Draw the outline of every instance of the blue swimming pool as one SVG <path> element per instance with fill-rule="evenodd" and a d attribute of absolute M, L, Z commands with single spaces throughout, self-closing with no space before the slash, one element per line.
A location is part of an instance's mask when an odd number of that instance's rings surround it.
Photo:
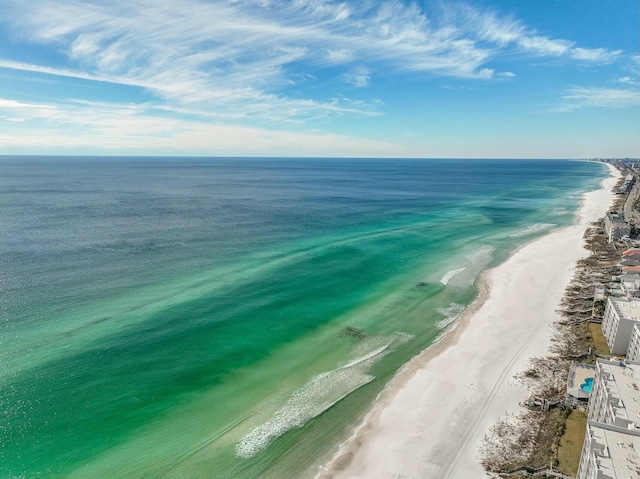
<path fill-rule="evenodd" d="M 592 389 L 594 378 L 586 378 L 584 383 L 580 384 L 580 389 L 589 394 L 590 394 Z"/>

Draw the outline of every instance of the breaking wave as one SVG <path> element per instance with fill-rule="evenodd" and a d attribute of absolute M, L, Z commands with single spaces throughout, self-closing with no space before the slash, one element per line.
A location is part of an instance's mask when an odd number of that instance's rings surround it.
<path fill-rule="evenodd" d="M 268 446 L 271 441 L 290 430 L 301 427 L 311 419 L 321 414 L 352 392 L 374 380 L 374 376 L 366 373 L 372 364 L 386 354 L 390 345 L 397 339 L 402 342 L 407 340 L 406 336 L 395 336 L 393 340 L 375 349 L 371 350 L 334 370 L 322 373 L 313 377 L 300 389 L 291 396 L 284 406 L 277 410 L 271 419 L 254 429 L 243 437 L 236 446 L 236 453 L 239 457 L 248 458 L 253 456 Z"/>
<path fill-rule="evenodd" d="M 464 271 L 467 268 L 457 268 L 459 269 L 452 270 L 448 272 L 444 275 L 440 281 L 442 284 L 447 285 L 451 279 L 452 279 L 457 275 Z"/>
<path fill-rule="evenodd" d="M 479 247 L 465 257 L 465 266 L 460 268 L 454 269 L 447 272 L 440 281 L 443 284 L 454 287 L 466 288 L 472 286 L 480 273 L 483 270 L 491 263 L 495 247 L 484 245 Z"/>
<path fill-rule="evenodd" d="M 555 224 L 547 223 L 536 223 L 519 232 L 509 235 L 509 237 L 520 237 L 525 236 L 539 232 L 550 228 L 556 226 Z"/>
<path fill-rule="evenodd" d="M 449 307 L 445 308 L 440 308 L 436 309 L 437 312 L 446 317 L 435 324 L 439 328 L 443 329 L 445 328 L 459 318 L 459 317 L 465 309 L 465 306 L 460 304 L 455 303 L 451 303 Z"/>

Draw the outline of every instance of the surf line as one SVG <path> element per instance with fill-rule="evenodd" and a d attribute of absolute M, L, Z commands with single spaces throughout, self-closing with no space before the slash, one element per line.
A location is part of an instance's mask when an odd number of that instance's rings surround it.
<path fill-rule="evenodd" d="M 319 374 L 311 378 L 301 389 L 297 390 L 281 408 L 277 410 L 270 419 L 241 438 L 236 447 L 236 456 L 243 458 L 250 458 L 267 447 L 274 439 L 293 429 L 302 427 L 311 419 L 319 415 L 356 390 L 375 379 L 374 375 L 366 374 L 365 370 L 374 362 L 386 353 L 391 343 L 387 343 L 363 356 L 333 370 Z"/>

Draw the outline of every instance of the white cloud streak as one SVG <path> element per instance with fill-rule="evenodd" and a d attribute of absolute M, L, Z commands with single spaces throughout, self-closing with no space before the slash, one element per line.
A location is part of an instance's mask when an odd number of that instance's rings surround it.
<path fill-rule="evenodd" d="M 362 139 L 316 131 L 297 131 L 239 126 L 146 115 L 140 105 L 116 105 L 108 103 L 79 102 L 63 107 L 37 103 L 30 103 L 0 98 L 0 151 L 17 153 L 24 152 L 25 146 L 31 151 L 51 152 L 51 149 L 68 153 L 79 150 L 96 154 L 121 154 L 139 152 L 149 154 L 238 155 L 263 155 L 267 152 L 278 155 L 321 156 L 394 156 L 401 152 L 406 156 L 415 156 L 416 152 L 398 145 L 382 141 Z M 41 123 L 36 135 L 23 128 L 23 123 Z"/>
<path fill-rule="evenodd" d="M 561 99 L 561 102 L 557 110 L 563 112 L 571 112 L 583 108 L 599 108 L 616 109 L 640 106 L 640 96 L 637 90 L 604 88 L 598 87 L 580 87 L 576 86 L 571 88 Z"/>
<path fill-rule="evenodd" d="M 359 88 L 369 86 L 371 82 L 370 72 L 367 68 L 363 67 L 358 67 L 347 73 L 343 74 L 342 78 L 345 82 L 355 86 Z"/>
<path fill-rule="evenodd" d="M 141 123 L 151 128 L 154 110 L 180 116 L 185 120 L 284 128 L 343 115 L 379 115 L 379 101 L 357 101 L 345 97 L 341 88 L 366 87 L 375 81 L 374 74 L 417 72 L 432 76 L 488 80 L 495 77 L 514 78 L 514 73 L 497 71 L 489 63 L 498 55 L 542 56 L 594 63 L 614 61 L 621 52 L 578 47 L 570 40 L 548 38 L 516 20 L 456 3 L 425 5 L 397 0 L 366 1 L 358 0 L 247 0 L 241 1 L 171 0 L 112 0 L 106 5 L 78 0 L 39 0 L 36 7 L 32 2 L 5 0 L 0 25 L 6 27 L 15 40 L 41 46 L 67 62 L 22 61 L 18 58 L 0 59 L 0 68 L 142 88 L 147 94 L 145 102 L 133 107 L 113 106 L 121 113 L 147 118 Z M 27 105 L 24 119 L 14 112 L 10 117 L 25 122 L 35 118 L 53 122 L 74 122 L 73 116 L 62 112 L 84 111 L 78 103 L 57 101 L 41 109 Z M 322 86 L 315 89 L 296 88 L 303 81 Z M 105 106 L 100 106 L 107 117 L 113 113 Z M 6 103 L 1 109 L 13 109 Z"/>
<path fill-rule="evenodd" d="M 70 0 L 41 0 L 36 9 L 22 1 L 9 1 L 14 31 L 22 33 L 25 38 L 54 46 L 76 63 L 78 69 L 88 76 L 105 77 L 129 84 L 144 85 L 164 97 L 189 102 L 201 102 L 218 89 L 229 90 L 238 85 L 243 88 L 276 91 L 290 72 L 291 65 L 303 63 L 309 68 L 319 68 L 324 64 L 383 62 L 394 70 L 423 71 L 440 75 L 463 77 L 487 77 L 488 68 L 484 65 L 495 53 L 509 46 L 525 52 L 549 56 L 561 56 L 588 61 L 610 61 L 620 53 L 599 49 L 576 48 L 571 41 L 551 39 L 527 28 L 518 21 L 458 5 L 450 6 L 443 12 L 434 11 L 430 17 L 414 3 L 405 4 L 397 0 L 375 2 L 312 0 L 290 0 L 209 2 L 194 0 L 157 2 L 148 0 L 133 1 L 113 0 L 107 8 L 86 2 Z"/>

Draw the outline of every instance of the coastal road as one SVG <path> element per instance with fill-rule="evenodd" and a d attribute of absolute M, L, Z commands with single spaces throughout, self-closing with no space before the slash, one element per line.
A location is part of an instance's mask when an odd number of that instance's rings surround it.
<path fill-rule="evenodd" d="M 634 206 L 637 202 L 640 189 L 640 183 L 638 180 L 638 176 L 634 174 L 635 182 L 630 193 L 628 194 L 624 204 L 624 208 L 623 208 L 625 220 L 633 223 L 637 226 L 640 226 L 640 216 Z"/>

